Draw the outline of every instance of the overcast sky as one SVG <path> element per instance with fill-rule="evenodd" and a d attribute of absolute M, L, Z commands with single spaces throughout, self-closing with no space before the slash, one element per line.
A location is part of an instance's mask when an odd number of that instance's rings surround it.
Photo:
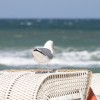
<path fill-rule="evenodd" d="M 0 18 L 100 18 L 100 0 L 0 0 Z"/>

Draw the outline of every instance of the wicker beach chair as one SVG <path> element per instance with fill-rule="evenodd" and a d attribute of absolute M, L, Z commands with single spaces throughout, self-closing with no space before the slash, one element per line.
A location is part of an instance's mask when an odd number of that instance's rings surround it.
<path fill-rule="evenodd" d="M 86 100 L 90 84 L 91 80 L 91 71 L 85 70 L 58 70 L 54 72 L 48 73 L 45 71 L 38 73 L 37 72 L 37 71 L 26 70 L 22 71 L 17 71 L 18 70 L 14 71 L 0 71 L 0 100 Z"/>

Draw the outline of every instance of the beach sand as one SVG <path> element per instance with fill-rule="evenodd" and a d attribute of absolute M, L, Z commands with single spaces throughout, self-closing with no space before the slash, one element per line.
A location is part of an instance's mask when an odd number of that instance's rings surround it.
<path fill-rule="evenodd" d="M 93 74 L 92 78 L 91 87 L 92 88 L 94 93 L 97 97 L 98 99 L 96 100 L 100 100 L 100 73 L 95 73 L 97 74 Z"/>

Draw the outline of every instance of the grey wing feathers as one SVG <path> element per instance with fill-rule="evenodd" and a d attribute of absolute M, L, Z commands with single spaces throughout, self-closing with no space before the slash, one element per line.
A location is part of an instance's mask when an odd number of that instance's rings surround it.
<path fill-rule="evenodd" d="M 45 48 L 37 48 L 32 51 L 37 51 L 48 57 L 50 59 L 54 58 L 53 57 L 53 55 L 49 49 Z"/>

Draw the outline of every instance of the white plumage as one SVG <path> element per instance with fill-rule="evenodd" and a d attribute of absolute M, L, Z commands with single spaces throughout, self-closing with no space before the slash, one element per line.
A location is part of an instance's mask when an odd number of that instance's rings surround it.
<path fill-rule="evenodd" d="M 48 63 L 50 59 L 51 60 L 53 57 L 53 41 L 52 40 L 48 40 L 44 45 L 42 48 L 37 48 L 33 49 L 33 53 L 32 51 L 33 55 L 33 57 L 36 62 L 40 64 L 43 63 Z"/>

